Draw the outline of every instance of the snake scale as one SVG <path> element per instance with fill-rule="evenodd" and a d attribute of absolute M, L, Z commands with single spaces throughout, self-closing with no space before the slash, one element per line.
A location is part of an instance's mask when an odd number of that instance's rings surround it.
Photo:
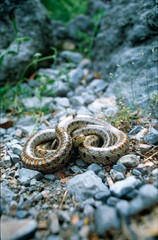
<path fill-rule="evenodd" d="M 88 163 L 98 163 L 102 165 L 111 165 L 115 163 L 119 158 L 121 156 L 125 154 L 129 147 L 128 138 L 125 133 L 124 133 L 103 120 L 94 118 L 93 116 L 85 115 L 70 115 L 57 124 L 56 129 L 47 129 L 37 132 L 29 138 L 24 145 L 22 152 L 21 158 L 23 163 L 25 167 L 47 173 L 54 172 L 58 170 L 64 166 L 69 160 L 72 154 L 72 150 L 75 145 L 78 145 L 78 151 L 81 159 Z M 38 146 L 42 143 L 52 141 L 56 139 L 57 145 L 55 149 L 49 150 L 43 148 L 38 151 Z M 82 143 L 78 143 L 80 138 Z"/>

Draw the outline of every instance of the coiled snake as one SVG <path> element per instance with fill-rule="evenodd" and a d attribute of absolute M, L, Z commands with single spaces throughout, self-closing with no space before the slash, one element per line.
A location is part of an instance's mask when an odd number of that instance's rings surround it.
<path fill-rule="evenodd" d="M 120 156 L 124 155 L 128 148 L 128 138 L 124 133 L 101 119 L 97 119 L 92 116 L 84 115 L 72 115 L 67 117 L 58 124 L 55 129 L 48 129 L 37 132 L 28 139 L 24 145 L 21 156 L 24 166 L 28 168 L 41 171 L 47 173 L 57 171 L 67 163 L 71 157 L 73 146 L 78 145 L 78 151 L 80 156 L 85 162 L 90 163 L 94 162 L 103 165 L 112 165 L 118 160 Z M 50 150 L 42 149 L 38 146 L 42 143 L 52 141 L 54 140 L 57 139 L 57 143 L 55 149 Z"/>

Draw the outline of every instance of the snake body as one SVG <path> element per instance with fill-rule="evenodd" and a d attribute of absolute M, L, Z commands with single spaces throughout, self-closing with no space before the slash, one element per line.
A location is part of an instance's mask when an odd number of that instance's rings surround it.
<path fill-rule="evenodd" d="M 24 145 L 22 152 L 21 158 L 23 163 L 25 167 L 35 170 L 38 170 L 47 173 L 56 171 L 63 167 L 69 160 L 71 156 L 72 152 L 73 145 L 73 138 L 78 135 L 82 135 L 85 136 L 81 142 L 81 144 L 78 144 L 78 149 L 80 156 L 85 162 L 90 163 L 96 162 L 102 165 L 112 165 L 118 160 L 120 156 L 124 155 L 127 150 L 129 146 L 128 142 L 128 138 L 125 133 L 124 133 L 103 120 L 94 118 L 93 116 L 83 115 L 71 115 L 62 120 L 56 127 L 56 129 L 48 129 L 37 132 L 28 139 Z M 52 141 L 53 139 L 57 139 L 58 144 L 56 149 L 52 150 L 40 150 L 41 156 L 36 155 L 36 150 L 38 145 L 44 142 Z M 97 135 L 101 140 L 102 138 L 101 145 L 95 146 L 94 142 L 98 141 L 92 137 Z"/>

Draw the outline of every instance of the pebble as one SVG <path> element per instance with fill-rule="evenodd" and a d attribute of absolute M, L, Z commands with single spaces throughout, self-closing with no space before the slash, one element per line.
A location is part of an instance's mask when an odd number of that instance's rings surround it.
<path fill-rule="evenodd" d="M 154 169 L 152 172 L 152 176 L 157 176 L 158 178 L 158 168 Z"/>
<path fill-rule="evenodd" d="M 35 220 L 27 219 L 23 220 L 11 219 L 13 220 L 3 221 L 1 223 L 1 236 L 3 240 L 23 239 L 29 239 L 29 238 L 34 231 L 35 233 L 35 231 L 37 227 L 37 222 Z"/>
<path fill-rule="evenodd" d="M 125 195 L 129 192 L 134 189 L 137 183 L 137 181 L 135 177 L 133 176 L 129 176 L 129 177 L 123 180 L 119 181 L 118 181 L 111 186 L 110 189 L 113 195 L 117 197 L 121 197 Z"/>
<path fill-rule="evenodd" d="M 69 99 L 65 97 L 56 97 L 55 99 L 54 97 L 54 102 L 58 105 L 65 108 L 69 107 L 70 105 Z"/>
<path fill-rule="evenodd" d="M 108 186 L 106 190 L 97 192 L 94 196 L 95 199 L 101 201 L 105 203 L 108 198 L 111 194 L 110 190 L 108 188 Z"/>
<path fill-rule="evenodd" d="M 77 68 L 72 70 L 69 72 L 69 83 L 71 88 L 74 89 L 80 84 L 80 82 L 84 75 L 83 74 L 83 70 L 81 68 Z"/>
<path fill-rule="evenodd" d="M 89 85 L 89 88 L 93 89 L 95 93 L 97 93 L 106 89 L 108 86 L 107 82 L 104 81 L 106 80 L 100 79 L 95 79 L 91 81 Z"/>
<path fill-rule="evenodd" d="M 59 221 L 57 213 L 53 212 L 49 214 L 50 226 L 50 230 L 52 234 L 56 234 L 59 233 L 60 229 Z"/>
<path fill-rule="evenodd" d="M 43 174 L 42 173 L 35 170 L 28 169 L 24 168 L 21 168 L 19 172 L 19 177 L 21 181 L 24 177 L 30 180 L 34 178 L 37 180 L 41 180 L 43 178 Z"/>
<path fill-rule="evenodd" d="M 124 176 L 123 173 L 115 171 L 117 170 L 111 169 L 110 171 L 110 175 L 113 180 L 116 181 L 122 180 L 126 178 Z"/>
<path fill-rule="evenodd" d="M 86 204 L 84 208 L 84 212 L 85 216 L 93 216 L 94 210 L 95 209 L 91 206 L 92 205 Z"/>
<path fill-rule="evenodd" d="M 147 144 L 152 144 L 153 145 L 157 143 L 158 141 L 158 132 L 155 128 L 151 127 L 149 131 L 149 132 L 144 139 Z"/>
<path fill-rule="evenodd" d="M 44 178 L 50 180 L 50 181 L 54 181 L 56 178 L 56 176 L 55 175 L 50 173 L 51 174 L 44 174 Z"/>
<path fill-rule="evenodd" d="M 99 236 L 101 236 L 107 231 L 112 228 L 119 228 L 120 226 L 120 221 L 117 215 L 116 210 L 115 208 L 107 206 L 100 206 L 96 211 L 94 216 L 95 218 L 95 224 L 96 230 Z"/>
<path fill-rule="evenodd" d="M 157 203 L 158 203 L 158 189 L 152 185 L 148 184 L 145 184 L 140 188 L 138 192 L 138 196 L 133 199 L 129 204 L 129 213 L 130 215 L 134 215 L 146 209 L 149 209 Z"/>
<path fill-rule="evenodd" d="M 121 172 L 122 173 L 123 172 L 127 173 L 127 168 L 122 164 L 118 163 L 117 165 L 113 165 L 113 169 L 117 171 L 117 172 Z"/>
<path fill-rule="evenodd" d="M 87 238 L 90 231 L 90 227 L 87 225 L 85 225 L 80 229 L 79 234 L 79 235 L 81 238 L 87 240 L 84 238 Z"/>
<path fill-rule="evenodd" d="M 9 155 L 5 155 L 5 157 L 4 155 L 1 162 L 1 166 L 6 166 L 11 167 L 12 165 L 11 157 Z"/>
<path fill-rule="evenodd" d="M 23 210 L 20 210 L 16 211 L 16 217 L 19 219 L 23 219 L 27 217 L 29 213 L 27 212 L 29 211 Z"/>
<path fill-rule="evenodd" d="M 20 160 L 20 159 L 19 155 L 16 154 L 9 150 L 8 153 L 11 158 L 12 162 L 15 164 L 19 162 Z"/>
<path fill-rule="evenodd" d="M 79 167 L 85 167 L 86 165 L 86 164 L 83 160 L 79 159 L 78 160 L 77 158 L 76 163 L 78 166 Z"/>
<path fill-rule="evenodd" d="M 149 151 L 152 147 L 151 145 L 145 144 L 139 144 L 138 146 L 140 150 L 141 153 L 144 154 Z"/>
<path fill-rule="evenodd" d="M 142 175 L 140 171 L 136 169 L 133 169 L 132 172 L 133 175 L 138 176 Z"/>
<path fill-rule="evenodd" d="M 128 216 L 129 214 L 129 202 L 126 200 L 121 200 L 117 202 L 116 205 L 116 209 L 118 213 L 122 216 Z"/>
<path fill-rule="evenodd" d="M 88 84 L 95 78 L 94 74 L 89 74 L 86 79 L 86 83 Z"/>
<path fill-rule="evenodd" d="M 79 52 L 74 52 L 68 51 L 64 50 L 66 51 L 62 51 L 60 54 L 61 57 L 66 59 L 76 64 L 79 64 L 80 62 L 83 58 L 82 54 L 78 53 Z"/>
<path fill-rule="evenodd" d="M 88 166 L 88 170 L 91 170 L 97 174 L 97 173 L 103 169 L 100 165 L 96 163 L 92 163 L 92 164 Z"/>
<path fill-rule="evenodd" d="M 98 191 L 106 191 L 107 187 L 103 184 L 100 178 L 91 170 L 90 170 L 86 172 L 78 175 L 69 180 L 66 184 L 69 194 L 73 194 L 75 196 L 76 200 L 80 201 L 85 200 L 89 198 L 94 196 Z"/>
<path fill-rule="evenodd" d="M 21 152 L 23 148 L 20 144 L 16 144 L 12 146 L 12 150 L 14 154 L 18 154 L 16 155 L 21 156 Z"/>
<path fill-rule="evenodd" d="M 135 155 L 133 154 L 130 154 L 126 155 L 120 158 L 117 163 L 123 164 L 125 167 L 133 168 L 138 166 L 139 162 L 139 158 Z"/>
<path fill-rule="evenodd" d="M 113 196 L 110 196 L 107 200 L 107 205 L 114 207 L 119 200 L 120 199 Z"/>
<path fill-rule="evenodd" d="M 139 132 L 140 132 L 143 127 L 138 125 L 137 125 L 133 127 L 129 133 L 129 135 L 133 135 L 138 133 Z"/>

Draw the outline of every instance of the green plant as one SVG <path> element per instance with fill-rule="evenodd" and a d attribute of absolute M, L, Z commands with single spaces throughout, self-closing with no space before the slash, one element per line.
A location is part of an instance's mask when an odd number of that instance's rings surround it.
<path fill-rule="evenodd" d="M 92 20 L 91 21 L 91 22 L 94 26 L 92 32 L 90 36 L 88 34 L 81 31 L 78 31 L 78 35 L 82 40 L 78 43 L 79 51 L 87 56 L 87 57 L 92 58 L 92 52 L 93 48 L 96 35 L 98 34 L 100 30 L 99 31 L 99 27 L 101 19 L 105 13 L 104 11 L 100 11 L 98 14 L 94 15 Z"/>
<path fill-rule="evenodd" d="M 5 56 L 9 55 L 10 54 L 14 55 L 18 55 L 18 54 L 20 50 L 20 46 L 22 42 L 25 42 L 31 40 L 27 37 L 22 37 L 18 38 L 18 30 L 16 24 L 15 19 L 12 15 L 12 21 L 15 34 L 15 38 L 14 39 L 8 47 L 0 57 L 0 68 L 1 66 Z M 17 51 L 15 51 L 11 50 L 12 45 L 16 43 L 17 45 Z"/>
<path fill-rule="evenodd" d="M 73 0 L 52 0 L 41 0 L 41 1 L 45 6 L 47 8 L 50 15 L 52 19 L 60 20 L 66 23 L 68 23 L 68 22 L 79 14 L 84 13 L 86 13 L 87 8 L 88 0 L 77 0 L 79 1 Z"/>

